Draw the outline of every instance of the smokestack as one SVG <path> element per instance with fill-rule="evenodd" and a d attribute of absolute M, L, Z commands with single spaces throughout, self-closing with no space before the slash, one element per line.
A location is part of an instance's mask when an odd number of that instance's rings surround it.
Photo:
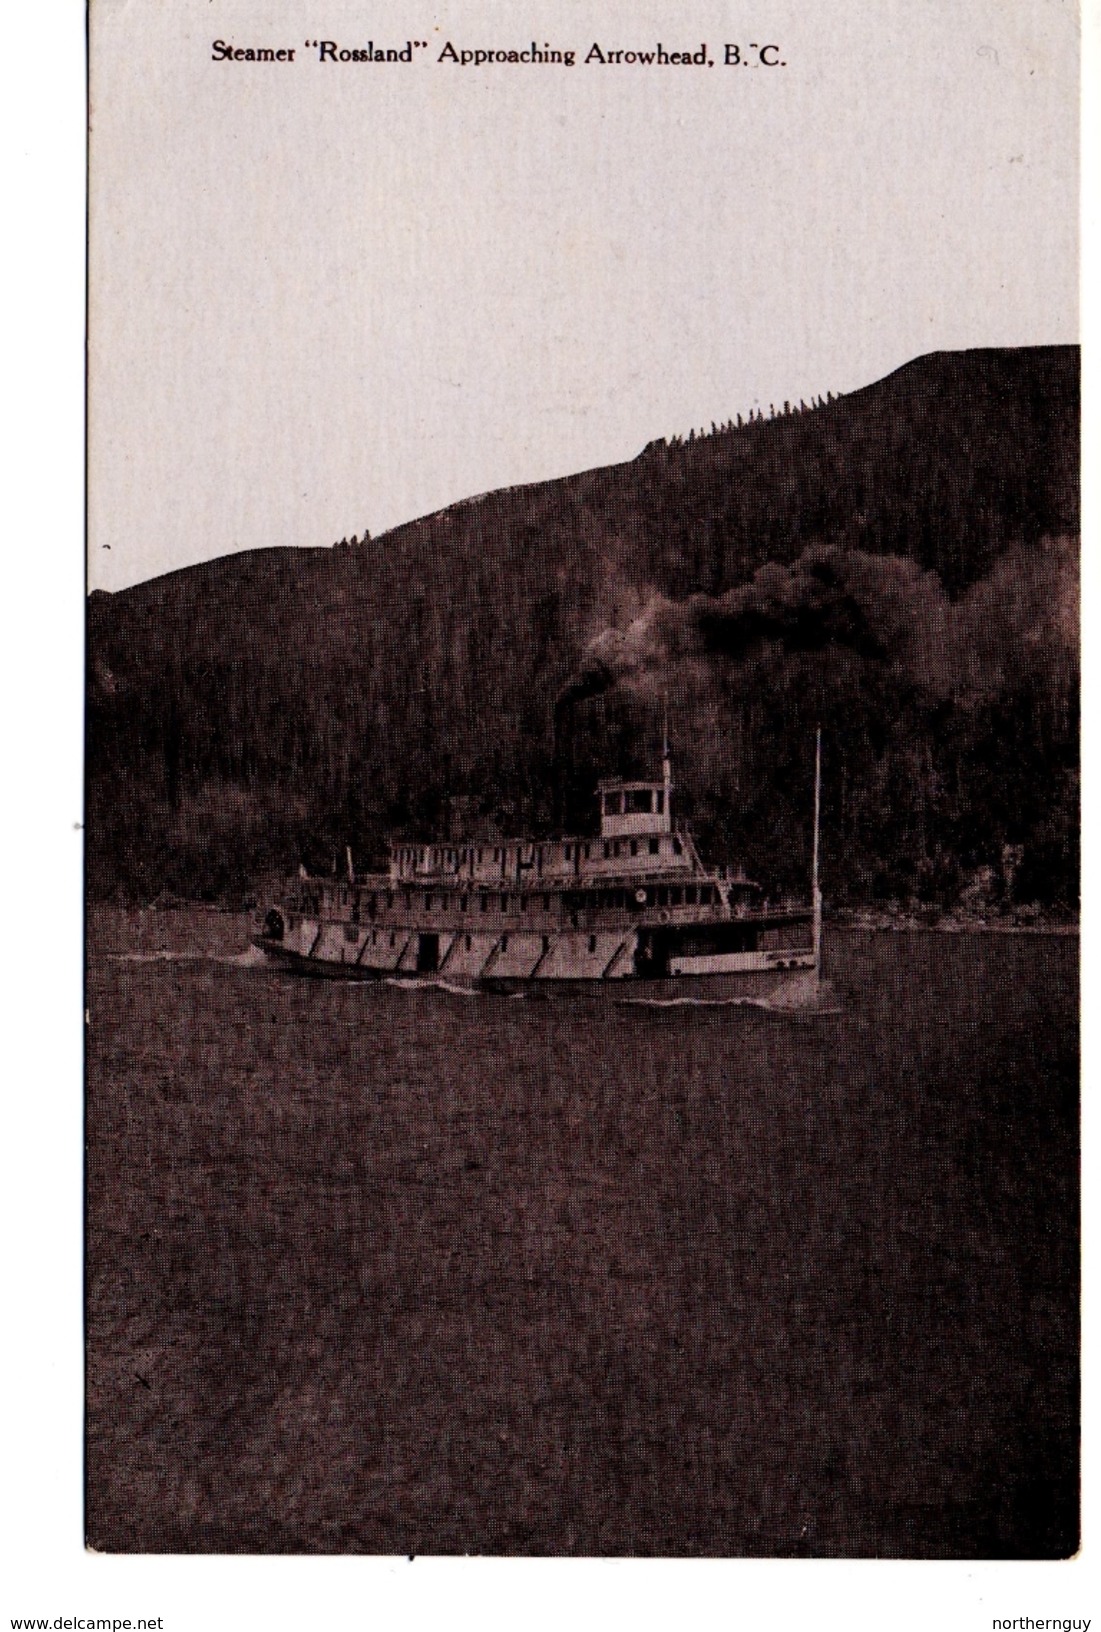
<path fill-rule="evenodd" d="M 615 683 L 616 676 L 606 663 L 598 657 L 590 657 L 576 677 L 567 684 L 559 694 L 555 704 L 555 715 L 556 721 L 561 710 L 578 702 L 601 695 Z"/>

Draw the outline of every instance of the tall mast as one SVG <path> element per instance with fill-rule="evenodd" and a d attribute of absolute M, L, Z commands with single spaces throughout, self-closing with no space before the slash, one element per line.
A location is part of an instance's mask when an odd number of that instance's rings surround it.
<path fill-rule="evenodd" d="M 813 843 L 812 863 L 813 944 L 814 960 L 816 974 L 820 971 L 821 952 L 822 900 L 819 882 L 820 809 L 821 799 L 821 726 L 816 731 Z"/>
<path fill-rule="evenodd" d="M 663 697 L 663 740 L 662 773 L 664 793 L 665 817 L 671 831 L 672 827 L 671 791 L 672 792 L 668 721 L 668 697 L 666 692 Z"/>

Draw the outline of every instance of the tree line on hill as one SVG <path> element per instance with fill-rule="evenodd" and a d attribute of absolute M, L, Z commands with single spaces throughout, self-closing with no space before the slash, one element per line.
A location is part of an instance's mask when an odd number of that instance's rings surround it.
<path fill-rule="evenodd" d="M 657 438 L 646 445 L 640 457 L 655 457 L 693 445 L 696 441 L 718 436 L 727 436 L 750 425 L 765 423 L 766 417 L 762 408 L 750 409 L 745 419 L 740 412 L 719 425 L 713 419 L 709 428 L 691 429 L 686 439 L 680 432 L 668 438 Z M 797 404 L 785 400 L 780 411 L 781 416 L 811 412 L 837 400 L 832 391 L 823 396 L 814 396 L 809 406 L 802 398 Z M 776 406 L 770 402 L 767 419 L 771 421 L 778 417 Z"/>

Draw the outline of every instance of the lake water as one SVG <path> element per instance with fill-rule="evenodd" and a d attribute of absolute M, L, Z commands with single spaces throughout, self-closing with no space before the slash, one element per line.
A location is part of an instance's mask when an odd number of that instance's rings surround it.
<path fill-rule="evenodd" d="M 307 981 L 252 963 L 244 921 L 212 913 L 92 914 L 88 985 L 88 1539 L 100 1550 L 710 1555 L 1065 1556 L 1077 1547 L 1077 939 L 1044 936 L 834 933 L 825 948 L 841 1011 L 812 1017 L 745 1010 L 624 1008 L 609 995 L 553 1002 Z"/>

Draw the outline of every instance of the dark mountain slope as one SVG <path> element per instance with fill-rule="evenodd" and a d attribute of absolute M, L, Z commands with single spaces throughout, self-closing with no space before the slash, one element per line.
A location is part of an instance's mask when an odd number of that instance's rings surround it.
<path fill-rule="evenodd" d="M 437 827 L 455 795 L 471 796 L 512 827 L 578 820 L 596 772 L 640 763 L 653 749 L 660 690 L 670 693 L 683 799 L 707 836 L 736 843 L 758 870 L 792 880 L 803 864 L 807 741 L 815 718 L 828 729 L 836 892 L 953 895 L 964 872 L 1025 846 L 1021 888 L 1048 899 L 1074 887 L 1075 679 L 1066 591 L 1073 553 L 1050 542 L 1077 533 L 1078 349 L 935 353 L 844 399 L 673 445 L 652 444 L 634 462 L 472 499 L 355 548 L 257 551 L 223 558 L 89 601 L 89 877 L 94 894 L 234 893 L 271 867 L 328 864 L 348 841 L 365 860 L 389 830 Z M 592 660 L 630 628 L 661 635 L 643 673 Z M 916 565 L 909 575 L 863 562 L 896 556 Z M 744 588 L 760 568 L 782 576 L 751 593 Z M 925 659 L 906 645 L 918 619 Z M 697 596 L 687 622 L 668 613 Z"/>

